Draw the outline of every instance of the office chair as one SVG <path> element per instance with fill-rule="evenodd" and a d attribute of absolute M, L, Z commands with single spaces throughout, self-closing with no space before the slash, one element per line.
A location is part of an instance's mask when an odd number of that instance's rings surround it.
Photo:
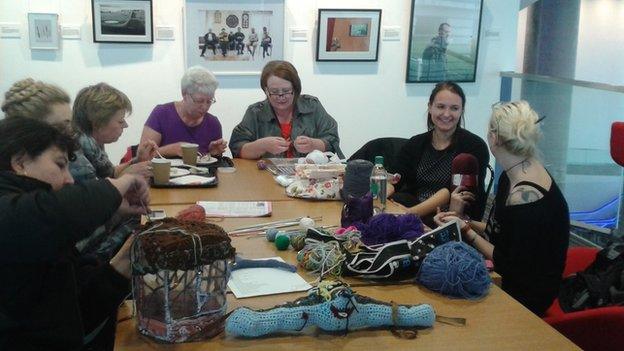
<path fill-rule="evenodd" d="M 544 321 L 586 351 L 599 350 L 603 351 L 624 349 L 624 306 L 611 306 L 566 313 L 561 310 L 558 299 L 557 298 L 545 314 Z M 585 270 L 595 259 L 598 248 L 573 247 L 568 250 L 566 264 L 563 275 L 565 277 L 577 272 Z"/>

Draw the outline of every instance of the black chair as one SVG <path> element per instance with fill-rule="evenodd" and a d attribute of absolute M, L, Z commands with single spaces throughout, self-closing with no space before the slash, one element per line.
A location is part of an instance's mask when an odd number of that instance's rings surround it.
<path fill-rule="evenodd" d="M 407 138 L 391 137 L 387 137 L 383 138 L 379 138 L 369 141 L 352 155 L 348 160 L 361 159 L 367 160 L 374 163 L 375 156 L 384 156 L 384 168 L 390 173 L 396 173 L 398 167 L 397 166 L 399 152 L 408 140 Z"/>

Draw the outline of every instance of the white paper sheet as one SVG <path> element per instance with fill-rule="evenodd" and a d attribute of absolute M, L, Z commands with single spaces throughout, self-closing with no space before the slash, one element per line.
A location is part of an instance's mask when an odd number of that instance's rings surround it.
<path fill-rule="evenodd" d="M 197 204 L 203 207 L 205 210 L 207 217 L 259 217 L 270 216 L 272 212 L 272 203 L 268 201 L 198 201 Z"/>
<path fill-rule="evenodd" d="M 227 285 L 234 294 L 236 298 L 243 298 L 301 291 L 305 291 L 311 288 L 311 285 L 306 282 L 301 276 L 295 273 L 281 269 L 273 268 L 247 268 L 233 271 Z M 262 260 L 275 259 L 283 262 L 283 259 L 279 257 L 262 258 Z"/>

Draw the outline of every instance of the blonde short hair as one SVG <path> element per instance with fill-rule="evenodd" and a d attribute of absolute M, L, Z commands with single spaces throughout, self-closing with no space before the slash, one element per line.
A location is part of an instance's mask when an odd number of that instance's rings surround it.
<path fill-rule="evenodd" d="M 93 131 L 109 123 L 113 116 L 120 110 L 125 110 L 128 114 L 132 113 L 132 105 L 127 95 L 106 83 L 98 83 L 98 84 L 86 87 L 79 91 L 74 102 L 73 109 L 73 125 L 87 135 L 92 135 Z"/>
<path fill-rule="evenodd" d="M 492 113 L 488 128 L 490 132 L 497 136 L 499 144 L 512 154 L 525 157 L 531 157 L 536 155 L 537 151 L 537 144 L 541 136 L 541 132 L 538 122 L 538 115 L 530 106 L 528 102 L 521 100 L 519 101 L 495 104 Z"/>
<path fill-rule="evenodd" d="M 181 80 L 181 90 L 183 94 L 192 94 L 199 93 L 214 96 L 216 90 L 219 84 L 215 76 L 208 70 L 200 66 L 194 66 L 187 69 Z"/>
<path fill-rule="evenodd" d="M 40 120 L 45 120 L 50 115 L 52 106 L 56 104 L 70 104 L 70 97 L 66 92 L 57 86 L 32 79 L 33 78 L 27 78 L 14 83 L 5 94 L 5 98 L 1 108 L 7 118 L 13 118 L 17 117 L 28 118 L 32 118 Z"/>

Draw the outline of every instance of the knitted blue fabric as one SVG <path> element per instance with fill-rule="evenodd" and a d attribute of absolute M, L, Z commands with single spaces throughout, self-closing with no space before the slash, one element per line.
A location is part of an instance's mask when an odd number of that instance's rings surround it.
<path fill-rule="evenodd" d="M 332 293 L 331 299 L 327 300 L 318 293 L 269 310 L 255 311 L 245 307 L 237 309 L 230 315 L 226 322 L 225 330 L 228 335 L 240 337 L 257 337 L 287 331 L 300 331 L 307 326 L 316 326 L 325 331 L 344 331 L 368 328 L 388 327 L 392 326 L 401 327 L 431 327 L 435 320 L 435 312 L 429 304 L 409 305 L 396 305 L 397 311 L 395 320 L 393 320 L 393 309 L 392 305 L 355 294 L 349 288 L 344 287 L 337 293 Z"/>

